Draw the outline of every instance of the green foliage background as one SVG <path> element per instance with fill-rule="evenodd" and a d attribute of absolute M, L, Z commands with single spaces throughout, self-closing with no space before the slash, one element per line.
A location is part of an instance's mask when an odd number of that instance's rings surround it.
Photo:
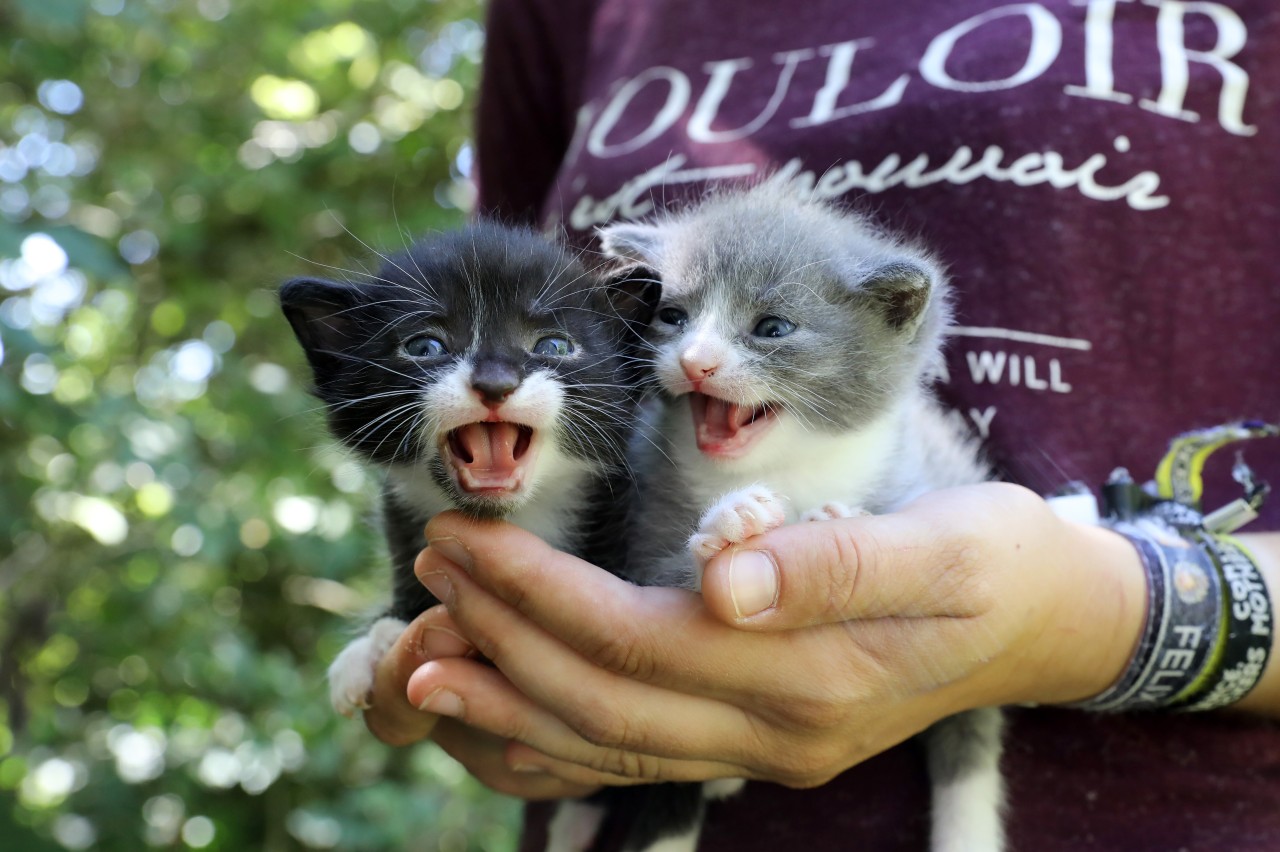
<path fill-rule="evenodd" d="M 387 584 L 367 515 L 372 482 L 327 440 L 304 383 L 301 356 L 275 303 L 274 286 L 290 275 L 367 265 L 373 247 L 398 247 L 408 234 L 453 226 L 470 203 L 468 133 L 482 37 L 475 0 L 9 0 L 0 7 L 0 843 L 4 850 L 189 848 L 222 849 L 510 849 L 518 817 L 513 804 L 490 796 L 435 747 L 391 751 L 327 708 L 323 668 L 349 636 L 351 616 L 375 602 Z"/>

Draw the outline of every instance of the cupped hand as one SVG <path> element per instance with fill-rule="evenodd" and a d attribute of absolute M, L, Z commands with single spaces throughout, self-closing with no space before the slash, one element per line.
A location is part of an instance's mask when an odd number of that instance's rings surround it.
<path fill-rule="evenodd" d="M 370 733 L 389 745 L 402 746 L 430 738 L 461 763 L 470 773 L 488 786 L 502 793 L 528 799 L 554 799 L 579 797 L 592 793 L 595 787 L 569 783 L 552 775 L 525 767 L 512 768 L 505 754 L 510 747 L 507 740 L 454 719 L 419 709 L 423 701 L 411 703 L 407 695 L 411 676 L 424 666 L 431 672 L 430 662 L 445 666 L 475 656 L 475 648 L 462 637 L 442 605 L 424 612 L 406 627 L 396 642 L 384 655 L 377 668 L 370 704 L 362 713 Z"/>
<path fill-rule="evenodd" d="M 1115 533 L 1061 522 L 1033 493 L 1014 486 L 989 483 L 933 493 L 894 514 L 783 527 L 720 555 L 705 567 L 702 596 L 682 590 L 634 587 L 510 525 L 474 522 L 447 512 L 427 525 L 428 548 L 415 565 L 420 578 L 447 606 L 450 626 L 494 666 L 456 655 L 421 666 L 408 681 L 408 700 L 503 742 L 501 758 L 509 769 L 540 770 L 573 786 L 738 777 L 772 780 L 793 787 L 814 786 L 960 710 L 1003 703 L 1071 701 L 1099 692 L 1120 674 L 1137 639 L 1145 606 L 1145 581 L 1136 553 Z"/>

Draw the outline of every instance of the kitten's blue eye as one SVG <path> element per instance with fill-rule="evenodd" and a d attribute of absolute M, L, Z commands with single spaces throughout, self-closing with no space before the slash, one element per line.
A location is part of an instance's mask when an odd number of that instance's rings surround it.
<path fill-rule="evenodd" d="M 757 337 L 776 338 L 787 336 L 797 329 L 795 324 L 781 317 L 768 316 L 760 320 L 753 330 L 752 334 Z"/>
<path fill-rule="evenodd" d="M 574 349 L 572 343 L 564 337 L 548 336 L 539 339 L 531 351 L 537 355 L 552 357 L 565 357 L 573 353 Z"/>
<path fill-rule="evenodd" d="M 686 325 L 688 318 L 686 312 L 677 308 L 669 307 L 661 309 L 658 313 L 658 317 L 662 322 L 679 327 Z"/>
<path fill-rule="evenodd" d="M 407 340 L 403 345 L 403 351 L 409 356 L 415 358 L 435 358 L 447 354 L 447 350 L 443 342 L 437 338 L 429 335 L 420 335 Z"/>

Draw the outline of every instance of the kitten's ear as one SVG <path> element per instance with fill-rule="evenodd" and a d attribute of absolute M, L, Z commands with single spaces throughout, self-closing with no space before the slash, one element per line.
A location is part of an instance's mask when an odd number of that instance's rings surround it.
<path fill-rule="evenodd" d="M 934 272 L 925 266 L 906 261 L 894 261 L 876 268 L 859 283 L 857 289 L 871 296 L 887 325 L 896 331 L 914 331 L 921 323 L 935 291 Z"/>
<path fill-rule="evenodd" d="M 601 246 L 606 255 L 623 259 L 652 267 L 660 267 L 666 239 L 665 229 L 660 225 L 641 223 L 622 222 L 613 224 L 597 230 Z"/>
<path fill-rule="evenodd" d="M 354 320 L 349 310 L 358 303 L 358 293 L 354 286 L 322 279 L 294 278 L 282 285 L 279 294 L 282 309 L 314 368 L 331 363 L 336 355 L 347 347 L 353 330 Z"/>
<path fill-rule="evenodd" d="M 605 303 L 602 308 L 607 314 L 618 317 L 638 334 L 650 323 L 661 299 L 662 286 L 656 272 L 644 265 L 629 267 L 605 276 L 605 280 L 598 291 Z"/>

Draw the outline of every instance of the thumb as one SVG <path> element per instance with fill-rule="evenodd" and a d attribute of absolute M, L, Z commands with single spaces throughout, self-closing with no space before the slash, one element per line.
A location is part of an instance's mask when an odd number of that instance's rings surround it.
<path fill-rule="evenodd" d="M 708 610 L 724 622 L 748 630 L 782 630 L 856 619 L 954 617 L 976 616 L 986 609 L 974 587 L 977 542 L 957 516 L 964 506 L 937 495 L 928 495 L 899 513 L 796 524 L 779 528 L 724 552 L 706 564 L 701 591 Z"/>

